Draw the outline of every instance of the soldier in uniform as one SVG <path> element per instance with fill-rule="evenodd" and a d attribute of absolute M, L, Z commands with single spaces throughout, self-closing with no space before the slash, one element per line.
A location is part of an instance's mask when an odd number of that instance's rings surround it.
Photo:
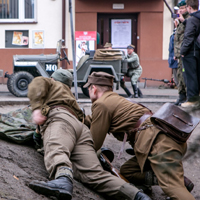
<path fill-rule="evenodd" d="M 126 86 L 125 82 L 124 77 L 121 77 L 120 84 L 120 85 L 124 90 L 129 98 L 133 98 L 133 96 L 129 90 Z M 107 42 L 106 43 L 104 46 L 105 49 L 112 49 L 112 44 Z M 141 95 L 140 97 L 142 97 Z"/>
<path fill-rule="evenodd" d="M 102 72 L 94 72 L 89 76 L 88 81 L 84 87 L 88 87 L 90 98 L 92 102 L 92 116 L 87 116 L 84 123 L 91 128 L 90 129 L 94 142 L 94 146 L 96 151 L 100 149 L 103 144 L 107 133 L 111 133 L 119 140 L 124 142 L 129 141 L 133 148 L 136 155 L 122 165 L 120 171 L 122 175 L 132 183 L 140 185 L 142 184 L 151 185 L 156 184 L 156 179 L 159 185 L 166 194 L 173 200 L 194 200 L 194 198 L 189 191 L 193 189 L 193 183 L 188 179 L 184 175 L 182 159 L 186 151 L 187 145 L 186 143 L 179 144 L 169 137 L 163 132 L 151 123 L 150 118 L 152 114 L 149 109 L 136 103 L 133 103 L 122 97 L 112 91 L 113 77 L 112 75 Z M 137 129 L 134 127 L 140 127 Z"/>
<path fill-rule="evenodd" d="M 143 97 L 143 95 L 141 91 L 137 86 L 137 84 L 138 80 L 142 73 L 142 68 L 139 62 L 139 58 L 137 54 L 134 51 L 135 46 L 131 44 L 127 47 L 127 58 L 128 66 L 129 68 L 127 73 L 128 77 L 131 77 L 131 82 L 135 98 L 142 97 Z"/>
<path fill-rule="evenodd" d="M 104 46 L 105 49 L 112 49 L 112 44 L 107 42 L 106 43 Z"/>
<path fill-rule="evenodd" d="M 178 84 L 178 89 L 179 97 L 175 103 L 175 105 L 179 105 L 184 102 L 186 101 L 186 88 L 184 79 L 183 74 L 184 69 L 183 66 L 180 51 L 184 36 L 185 25 L 183 22 L 189 17 L 189 13 L 188 13 L 186 8 L 186 4 L 185 0 L 183 0 L 177 4 L 177 7 L 179 7 L 179 14 L 180 16 L 178 18 L 179 22 L 177 26 L 177 29 L 175 33 L 174 42 L 174 55 L 176 60 L 178 60 L 177 76 Z"/>
<path fill-rule="evenodd" d="M 36 124 L 40 125 L 40 131 L 43 138 L 44 150 L 44 160 L 47 171 L 50 173 L 50 178 L 55 178 L 55 179 L 47 182 L 39 181 L 32 181 L 29 185 L 32 189 L 39 193 L 50 196 L 57 196 L 59 199 L 68 200 L 72 198 L 73 178 L 74 177 L 99 192 L 108 195 L 112 199 L 145 200 L 150 200 L 148 196 L 138 190 L 137 188 L 121 179 L 118 178 L 103 170 L 95 152 L 89 129 L 82 123 L 83 119 L 83 112 L 79 107 L 70 89 L 72 85 L 72 75 L 68 70 L 60 69 L 52 74 L 51 78 L 38 77 L 34 79 L 29 86 L 28 94 L 33 112 L 33 119 Z"/>

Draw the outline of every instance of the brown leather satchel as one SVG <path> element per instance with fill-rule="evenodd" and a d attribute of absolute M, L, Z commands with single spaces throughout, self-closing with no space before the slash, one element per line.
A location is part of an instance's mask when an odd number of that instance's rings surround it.
<path fill-rule="evenodd" d="M 177 142 L 178 143 L 182 143 L 186 142 L 197 125 L 199 124 L 200 120 L 199 118 L 194 117 L 190 115 L 186 112 L 182 110 L 178 107 L 170 103 L 165 103 L 156 113 L 152 115 L 151 120 L 154 125 L 161 130 L 167 135 Z"/>

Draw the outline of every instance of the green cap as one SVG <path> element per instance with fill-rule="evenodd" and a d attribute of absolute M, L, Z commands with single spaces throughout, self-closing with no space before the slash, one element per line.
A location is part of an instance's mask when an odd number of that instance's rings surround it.
<path fill-rule="evenodd" d="M 71 88 L 73 79 L 73 77 L 70 71 L 65 69 L 59 69 L 55 71 L 51 76 L 54 80 L 59 81 L 63 83 Z"/>
<path fill-rule="evenodd" d="M 184 0 L 180 1 L 177 5 L 177 7 L 180 7 L 186 5 L 186 1 Z"/>

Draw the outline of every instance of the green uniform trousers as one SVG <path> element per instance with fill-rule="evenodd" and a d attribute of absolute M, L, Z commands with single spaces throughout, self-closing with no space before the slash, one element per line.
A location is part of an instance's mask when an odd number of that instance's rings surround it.
<path fill-rule="evenodd" d="M 89 129 L 83 124 L 74 116 L 66 110 L 61 108 L 55 108 L 50 111 L 48 115 L 48 119 L 42 127 L 41 131 L 43 136 L 44 150 L 45 153 L 44 158 L 45 165 L 47 170 L 50 174 L 50 177 L 54 177 L 56 172 L 57 166 L 66 166 L 74 170 L 73 176 L 77 179 L 99 192 L 107 194 L 109 196 L 116 195 L 122 185 L 126 183 L 125 181 L 116 177 L 112 175 L 108 172 L 103 170 L 95 152 L 92 139 L 90 133 Z M 133 191 L 135 188 L 135 194 L 139 191 L 137 188 L 133 187 Z"/>
<path fill-rule="evenodd" d="M 138 80 L 142 73 L 142 67 L 140 66 L 136 69 L 130 69 L 132 68 L 128 69 L 128 76 L 131 77 L 131 81 L 132 85 L 133 85 L 137 84 Z"/>
<path fill-rule="evenodd" d="M 179 95 L 181 93 L 186 93 L 186 87 L 183 75 L 183 71 L 181 70 L 183 70 L 182 59 L 178 59 L 178 63 L 177 74 L 176 73 L 177 77 L 178 85 L 177 84 L 178 90 Z"/>
<path fill-rule="evenodd" d="M 136 157 L 133 157 L 121 166 L 120 172 L 131 182 L 137 185 L 144 184 L 145 178 L 145 170 L 152 169 L 157 177 L 159 185 L 168 197 L 169 196 L 172 200 L 194 200 L 194 197 L 189 193 L 184 184 L 184 174 L 182 162 L 182 158 L 186 151 L 187 147 L 186 143 L 180 145 L 164 134 L 163 133 L 159 133 L 154 142 L 147 160 L 147 164 L 144 169 L 144 173 L 142 173 L 138 163 Z"/>

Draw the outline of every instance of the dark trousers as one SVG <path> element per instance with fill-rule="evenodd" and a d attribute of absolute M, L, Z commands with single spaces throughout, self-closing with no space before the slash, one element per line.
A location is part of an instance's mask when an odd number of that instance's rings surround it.
<path fill-rule="evenodd" d="M 194 52 L 192 51 L 187 54 L 187 55 L 182 58 L 183 64 L 185 71 L 185 76 L 184 78 L 186 79 L 185 82 L 187 90 L 187 97 L 188 101 L 197 101 L 199 98 L 200 80 L 200 63 L 199 52 L 195 52 L 197 53 L 195 54 L 199 56 L 194 56 Z"/>

